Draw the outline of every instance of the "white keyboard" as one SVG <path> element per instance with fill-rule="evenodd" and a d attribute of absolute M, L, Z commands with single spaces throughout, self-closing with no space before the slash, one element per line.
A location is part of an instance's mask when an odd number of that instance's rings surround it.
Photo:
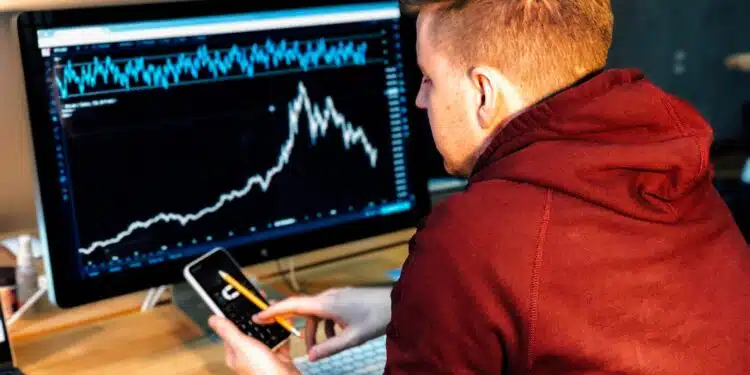
<path fill-rule="evenodd" d="M 329 357 L 315 362 L 310 362 L 306 357 L 302 357 L 295 359 L 295 364 L 303 375 L 382 375 L 385 369 L 386 357 L 386 336 L 381 336 L 356 347 L 352 348 Z"/>

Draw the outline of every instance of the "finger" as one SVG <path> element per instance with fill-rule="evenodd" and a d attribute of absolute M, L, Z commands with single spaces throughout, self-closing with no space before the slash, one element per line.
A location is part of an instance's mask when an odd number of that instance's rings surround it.
<path fill-rule="evenodd" d="M 291 358 L 291 342 L 292 341 L 288 340 L 280 346 L 274 350 L 274 352 L 279 360 L 287 362 L 286 361 Z"/>
<path fill-rule="evenodd" d="M 357 345 L 357 335 L 354 330 L 349 329 L 345 329 L 341 334 L 323 342 L 315 346 L 308 351 L 308 356 L 311 361 L 316 361 L 320 359 L 325 358 L 338 353 L 353 346 Z"/>
<path fill-rule="evenodd" d="M 328 339 L 330 339 L 336 336 L 335 327 L 335 321 L 331 320 L 326 320 L 325 325 L 325 331 Z"/>
<path fill-rule="evenodd" d="M 243 340 L 246 341 L 250 338 L 243 333 L 229 320 L 216 316 L 212 316 L 209 320 L 209 324 L 219 337 L 224 341 L 225 353 L 225 361 L 228 367 L 234 371 L 237 371 L 237 354 L 236 350 L 242 350 L 243 346 L 242 347 Z"/>
<path fill-rule="evenodd" d="M 317 333 L 318 325 L 321 319 L 314 317 L 308 317 L 305 329 L 305 340 L 306 346 L 308 351 L 317 344 Z"/>
<path fill-rule="evenodd" d="M 214 331 L 227 343 L 231 345 L 239 343 L 246 335 L 240 331 L 232 322 L 224 318 L 215 315 L 209 318 L 209 324 Z"/>
<path fill-rule="evenodd" d="M 236 370 L 236 355 L 233 348 L 232 347 L 229 343 L 225 342 L 224 344 L 225 354 L 225 361 L 227 366 L 232 370 Z"/>
<path fill-rule="evenodd" d="M 265 310 L 253 316 L 253 321 L 259 324 L 267 324 L 273 322 L 274 318 L 289 315 L 318 316 L 324 318 L 328 317 L 329 314 L 324 307 L 322 303 L 323 299 L 316 297 L 291 297 L 270 306 Z"/>
<path fill-rule="evenodd" d="M 234 358 L 226 357 L 227 364 L 235 366 L 234 372 L 245 374 L 269 374 L 286 373 L 281 371 L 283 366 L 288 362 L 281 361 L 278 353 L 274 353 L 267 345 L 245 334 L 235 327 L 233 323 L 224 318 L 214 316 L 209 319 L 209 324 L 232 350 L 234 353 Z"/>
<path fill-rule="evenodd" d="M 272 306 L 278 303 L 280 301 L 276 300 L 269 300 L 268 305 L 271 306 Z M 286 315 L 281 315 L 273 318 L 282 318 L 287 320 L 291 320 L 291 317 L 290 317 Z M 268 321 L 262 323 L 264 324 L 271 324 L 276 322 L 275 320 L 272 320 Z"/>

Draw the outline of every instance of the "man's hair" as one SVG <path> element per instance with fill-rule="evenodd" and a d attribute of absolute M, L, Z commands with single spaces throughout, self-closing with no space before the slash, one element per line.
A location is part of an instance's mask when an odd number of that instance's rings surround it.
<path fill-rule="evenodd" d="M 492 66 L 503 72 L 514 84 L 519 85 L 524 96 L 543 94 L 569 84 L 587 73 L 604 67 L 611 44 L 614 23 L 610 0 L 400 0 L 407 11 L 417 13 L 426 7 L 435 7 L 437 16 L 430 31 L 430 39 L 438 42 L 442 49 L 468 67 L 484 64 Z"/>

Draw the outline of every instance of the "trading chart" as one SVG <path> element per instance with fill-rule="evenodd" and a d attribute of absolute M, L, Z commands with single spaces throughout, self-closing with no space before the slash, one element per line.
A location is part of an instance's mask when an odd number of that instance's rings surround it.
<path fill-rule="evenodd" d="M 296 231 L 305 231 L 349 220 L 409 210 L 413 199 L 407 182 L 404 142 L 409 135 L 397 20 L 375 20 L 354 23 L 150 39 L 44 48 L 50 89 L 55 94 L 50 104 L 60 170 L 61 193 L 77 230 L 78 254 L 83 275 L 90 277 L 197 254 L 212 246 L 247 243 Z"/>

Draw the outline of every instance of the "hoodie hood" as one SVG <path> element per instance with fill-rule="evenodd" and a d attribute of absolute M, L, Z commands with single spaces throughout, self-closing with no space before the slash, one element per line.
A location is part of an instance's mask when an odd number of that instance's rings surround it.
<path fill-rule="evenodd" d="M 666 93 L 647 80 L 642 72 L 632 69 L 603 71 L 526 109 L 505 125 L 480 157 L 470 180 L 471 184 L 493 179 L 501 179 L 538 186 L 573 196 L 635 218 L 658 222 L 673 222 L 683 219 L 696 201 L 713 191 L 708 151 L 713 140 L 713 132 L 705 120 L 688 104 Z"/>

